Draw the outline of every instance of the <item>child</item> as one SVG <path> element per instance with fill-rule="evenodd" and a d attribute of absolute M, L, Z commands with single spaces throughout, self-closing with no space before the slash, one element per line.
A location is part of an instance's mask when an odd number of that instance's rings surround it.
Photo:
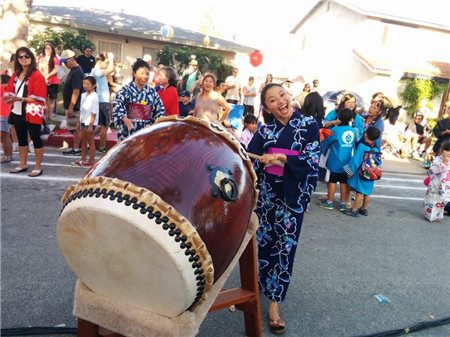
<path fill-rule="evenodd" d="M 428 189 L 424 201 L 424 214 L 425 218 L 431 221 L 440 221 L 443 217 L 445 204 L 450 201 L 450 140 L 442 144 L 439 156 L 436 157 L 428 171 L 429 180 Z"/>
<path fill-rule="evenodd" d="M 355 200 L 352 208 L 344 211 L 344 214 L 354 217 L 358 217 L 359 214 L 367 216 L 368 212 L 367 208 L 370 201 L 370 196 L 373 190 L 374 184 L 374 180 L 366 180 L 361 177 L 359 173 L 364 157 L 365 152 L 373 150 L 375 152 L 379 152 L 375 145 L 375 141 L 379 138 L 381 133 L 379 129 L 373 126 L 368 126 L 364 135 L 364 142 L 358 144 L 354 155 L 344 169 L 347 173 L 349 177 L 348 182 L 349 186 L 356 191 Z M 362 206 L 360 206 L 362 201 Z"/>
<path fill-rule="evenodd" d="M 246 114 L 244 118 L 244 124 L 243 131 L 240 136 L 239 140 L 244 146 L 247 150 L 248 145 L 253 137 L 253 136 L 256 131 L 258 126 L 258 122 L 257 117 L 256 117 L 252 114 Z"/>
<path fill-rule="evenodd" d="M 248 80 L 248 84 L 243 87 L 243 96 L 244 96 L 243 100 L 244 110 L 243 114 L 244 118 L 247 114 L 254 114 L 254 99 L 256 95 L 256 89 L 254 85 L 254 77 L 250 76 Z"/>
<path fill-rule="evenodd" d="M 330 146 L 330 153 L 325 167 L 329 170 L 329 176 L 327 180 L 327 195 L 326 199 L 319 200 L 317 204 L 320 207 L 332 210 L 333 208 L 333 200 L 336 190 L 336 184 L 340 182 L 340 194 L 339 211 L 344 212 L 346 209 L 347 203 L 349 200 L 349 196 L 347 184 L 348 177 L 343 167 L 349 162 L 354 150 L 357 136 L 356 135 L 356 130 L 349 125 L 353 118 L 353 112 L 347 108 L 339 109 L 338 116 L 339 124 L 333 128 L 333 134 L 325 139 L 321 148 L 322 154 L 325 154 Z"/>
<path fill-rule="evenodd" d="M 13 145 L 11 140 L 10 127 L 8 120 L 11 108 L 11 104 L 7 104 L 3 99 L 3 95 L 5 92 L 6 86 L 10 78 L 10 76 L 6 74 L 1 74 L 0 101 L 1 99 L 0 105 L 1 103 L 0 110 L 1 108 L 0 115 L 0 121 L 1 141 L 3 148 L 3 155 L 0 160 L 0 163 L 8 163 L 12 161 L 13 149 Z"/>
<path fill-rule="evenodd" d="M 94 132 L 95 128 L 98 124 L 99 114 L 99 101 L 98 96 L 95 90 L 96 86 L 96 79 L 92 76 L 86 76 L 83 80 L 83 89 L 86 91 L 81 95 L 80 112 L 80 117 L 79 126 L 81 130 L 81 159 L 73 164 L 89 167 L 93 165 L 95 161 L 95 150 Z M 86 161 L 87 151 L 87 146 L 89 143 L 89 153 L 90 157 L 89 162 Z"/>

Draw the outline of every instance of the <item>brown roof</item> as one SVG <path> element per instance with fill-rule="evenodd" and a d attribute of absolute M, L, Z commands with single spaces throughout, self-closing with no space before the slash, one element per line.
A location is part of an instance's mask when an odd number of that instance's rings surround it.
<path fill-rule="evenodd" d="M 435 60 L 421 61 L 409 61 L 404 60 L 402 67 L 403 72 L 425 77 L 443 78 L 449 80 L 450 78 L 450 63 Z M 392 71 L 392 62 L 382 56 L 384 53 L 376 53 L 379 57 L 370 56 L 360 50 L 352 49 L 353 52 L 358 59 L 370 70 L 374 73 L 386 75 L 390 75 Z"/>

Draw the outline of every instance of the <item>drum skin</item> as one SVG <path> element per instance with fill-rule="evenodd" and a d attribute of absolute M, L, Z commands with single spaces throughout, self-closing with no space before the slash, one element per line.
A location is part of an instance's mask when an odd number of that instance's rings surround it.
<path fill-rule="evenodd" d="M 220 132 L 215 125 L 192 117 L 181 119 L 167 117 L 159 120 L 156 124 L 139 132 L 118 144 L 105 155 L 83 178 L 106 177 L 119 179 L 149 190 L 156 194 L 188 220 L 196 230 L 205 244 L 211 256 L 214 268 L 214 282 L 221 276 L 235 255 L 244 237 L 256 201 L 255 176 L 248 159 L 237 141 L 230 141 L 223 130 Z M 237 189 L 234 201 L 228 201 L 213 193 L 214 188 L 211 184 L 211 170 L 220 169 L 233 178 Z"/>

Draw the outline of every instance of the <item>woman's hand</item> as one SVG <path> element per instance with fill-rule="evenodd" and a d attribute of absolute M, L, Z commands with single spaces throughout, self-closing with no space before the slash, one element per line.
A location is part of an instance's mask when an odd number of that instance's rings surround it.
<path fill-rule="evenodd" d="M 87 133 L 92 134 L 94 130 L 93 131 L 93 126 L 92 125 L 88 125 L 87 129 Z"/>
<path fill-rule="evenodd" d="M 24 98 L 13 95 L 9 95 L 5 96 L 4 94 L 3 99 L 6 104 L 10 104 L 14 103 L 18 101 L 22 101 L 23 103 L 23 99 Z"/>
<path fill-rule="evenodd" d="M 127 117 L 125 117 L 124 116 L 123 121 L 129 132 L 132 129 L 133 125 L 133 124 L 132 120 Z"/>

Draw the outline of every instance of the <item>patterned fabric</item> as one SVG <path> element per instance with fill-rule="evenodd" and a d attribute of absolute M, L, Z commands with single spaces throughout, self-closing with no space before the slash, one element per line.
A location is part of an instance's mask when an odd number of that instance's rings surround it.
<path fill-rule="evenodd" d="M 446 203 L 450 201 L 450 166 L 442 162 L 442 157 L 438 155 L 435 159 L 428 172 L 429 180 L 428 189 L 424 201 L 424 214 L 425 218 L 431 221 L 438 221 L 443 219 L 444 209 Z"/>
<path fill-rule="evenodd" d="M 280 302 L 284 300 L 292 275 L 292 269 L 301 229 L 304 211 L 306 210 L 316 186 L 318 174 L 318 163 L 320 151 L 319 140 L 319 128 L 313 117 L 305 117 L 295 112 L 286 127 L 276 121 L 265 126 L 261 126 L 254 136 L 248 147 L 248 152 L 260 155 L 267 152 L 269 147 L 275 147 L 293 150 L 301 152 L 298 156 L 288 155 L 283 176 L 279 177 L 263 171 L 260 161 L 255 161 L 254 165 L 259 177 L 258 181 L 260 192 L 256 212 L 259 217 L 259 227 L 257 233 L 259 269 L 259 284 L 262 292 L 272 301 Z"/>
<path fill-rule="evenodd" d="M 154 123 L 156 119 L 165 115 L 165 108 L 159 96 L 155 90 L 146 84 L 141 92 L 133 81 L 120 89 L 117 93 L 113 102 L 113 120 L 118 130 L 118 141 L 122 140 L 141 129 Z M 151 110 L 151 117 L 147 120 L 134 120 L 132 129 L 129 132 L 122 119 L 127 116 L 128 103 L 137 103 L 150 106 Z"/>

